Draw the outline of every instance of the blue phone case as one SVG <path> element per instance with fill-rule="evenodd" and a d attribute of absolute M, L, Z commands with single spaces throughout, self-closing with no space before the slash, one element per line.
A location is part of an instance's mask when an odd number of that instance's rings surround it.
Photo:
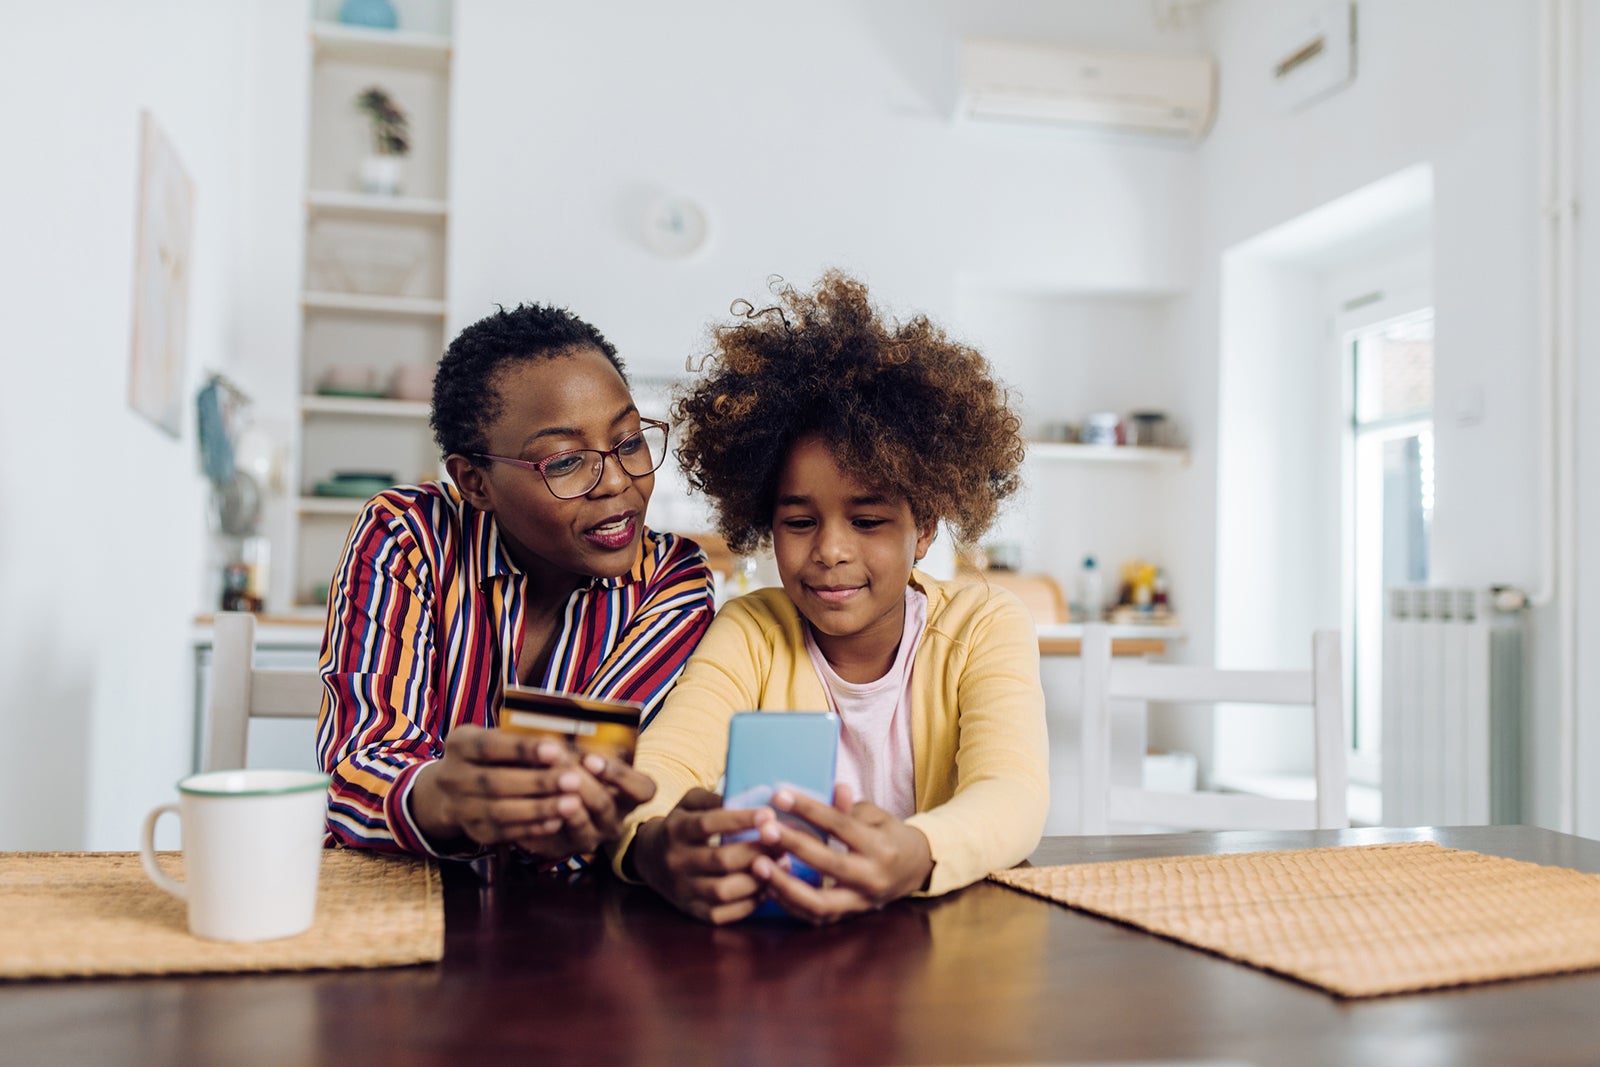
<path fill-rule="evenodd" d="M 766 805 L 779 786 L 787 786 L 826 803 L 831 804 L 840 724 L 833 712 L 738 712 L 730 720 L 723 807 L 743 810 Z M 791 855 L 791 873 L 814 885 L 821 885 L 821 875 Z M 764 902 L 752 917 L 774 917 L 787 915 L 775 901 Z M 779 813 L 779 818 L 822 839 L 824 835 L 810 824 L 795 816 Z M 744 839 L 734 835 L 728 841 Z"/>

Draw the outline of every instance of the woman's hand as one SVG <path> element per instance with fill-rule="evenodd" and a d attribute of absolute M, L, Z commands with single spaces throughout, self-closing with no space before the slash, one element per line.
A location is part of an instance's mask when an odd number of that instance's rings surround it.
<path fill-rule="evenodd" d="M 847 847 L 843 851 L 805 831 L 778 823 L 778 842 L 783 850 L 824 876 L 823 886 L 815 887 L 789 873 L 783 864 L 764 854 L 753 861 L 750 872 L 767 884 L 770 896 L 794 916 L 816 924 L 830 923 L 860 912 L 875 909 L 924 887 L 934 866 L 927 839 L 918 830 L 868 802 L 853 803 L 849 787 L 839 785 L 832 806 L 788 789 L 780 789 L 773 799 L 773 807 L 800 817 Z"/>
<path fill-rule="evenodd" d="M 761 903 L 764 884 L 750 873 L 751 864 L 777 841 L 777 821 L 772 809 L 724 810 L 721 796 L 703 789 L 692 789 L 667 816 L 651 820 L 639 829 L 627 857 L 637 875 L 680 909 L 693 917 L 715 924 L 731 923 L 747 916 Z M 728 836 L 754 830 L 752 839 L 722 844 Z"/>
<path fill-rule="evenodd" d="M 654 783 L 625 763 L 589 754 L 582 758 L 560 743 L 463 725 L 450 732 L 443 756 L 417 773 L 409 798 L 412 817 L 433 846 L 443 852 L 464 851 L 477 845 L 508 843 L 546 859 L 591 851 L 618 834 L 623 816 L 654 793 Z"/>

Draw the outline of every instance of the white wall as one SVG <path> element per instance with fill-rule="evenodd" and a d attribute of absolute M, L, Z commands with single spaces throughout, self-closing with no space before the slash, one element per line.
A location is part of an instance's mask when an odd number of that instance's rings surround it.
<path fill-rule="evenodd" d="M 1320 417 L 1326 382 L 1313 368 L 1327 364 L 1325 336 L 1304 324 L 1326 320 L 1315 280 L 1297 272 L 1284 272 L 1238 249 L 1225 257 L 1222 270 L 1218 427 L 1216 660 L 1221 665 L 1241 667 L 1309 665 L 1311 631 L 1338 625 L 1336 585 L 1331 617 L 1322 586 L 1338 570 L 1338 511 L 1326 507 L 1326 485 L 1316 478 L 1319 435 L 1329 429 Z M 1309 771 L 1310 731 L 1307 724 L 1263 709 L 1239 708 L 1218 713 L 1215 773 Z M 1284 750 L 1307 755 L 1302 766 L 1273 765 Z"/>
<path fill-rule="evenodd" d="M 139 113 L 151 109 L 197 187 L 188 341 L 189 379 L 197 383 L 201 368 L 227 366 L 233 343 L 242 147 L 247 139 L 241 79 L 250 69 L 251 6 L 210 0 L 152 0 L 135 5 L 104 1 L 14 6 L 0 40 L 0 143 L 9 146 L 0 175 L 1 291 L 5 299 L 4 367 L 8 381 L 0 396 L 0 560 L 0 723 L 11 757 L 0 781 L 0 849 L 131 847 L 142 811 L 171 794 L 171 784 L 188 769 L 192 716 L 186 636 L 198 605 L 206 512 L 194 441 L 192 388 L 185 390 L 183 435 L 175 440 L 131 410 L 127 402 Z"/>
<path fill-rule="evenodd" d="M 1573 502 L 1578 528 L 1577 546 L 1580 557 L 1594 541 L 1594 531 L 1600 528 L 1600 483 L 1591 473 L 1600 469 L 1600 376 L 1594 372 L 1596 339 L 1600 337 L 1600 302 L 1586 298 L 1600 260 L 1600 219 L 1596 218 L 1595 205 L 1600 205 L 1600 77 L 1594 74 L 1600 53 L 1600 4 L 1587 0 L 1577 5 L 1580 15 L 1580 50 L 1590 73 L 1580 80 L 1580 143 L 1576 163 L 1580 177 L 1579 200 L 1588 207 L 1578 215 L 1579 284 L 1577 288 L 1577 381 L 1568 411 L 1576 413 L 1578 499 Z M 1573 577 L 1579 616 L 1576 640 L 1578 729 L 1574 751 L 1557 753 L 1558 758 L 1571 760 L 1577 772 L 1576 816 L 1578 833 L 1600 838 L 1600 794 L 1591 769 L 1600 765 L 1600 675 L 1593 666 L 1600 663 L 1600 630 L 1591 605 L 1600 605 L 1600 566 L 1581 561 Z M 1539 770 L 1551 779 L 1557 777 L 1547 761 Z"/>

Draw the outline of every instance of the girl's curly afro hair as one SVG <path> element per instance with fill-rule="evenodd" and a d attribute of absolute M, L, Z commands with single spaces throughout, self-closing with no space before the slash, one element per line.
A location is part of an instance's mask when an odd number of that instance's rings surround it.
<path fill-rule="evenodd" d="M 676 393 L 672 414 L 679 437 L 679 461 L 690 483 L 716 505 L 719 530 L 736 553 L 747 553 L 770 540 L 777 479 L 789 448 L 798 437 L 818 433 L 830 446 L 841 469 L 862 484 L 905 497 L 918 525 L 945 520 L 963 545 L 975 543 L 994 521 L 1000 503 L 1017 489 L 1024 449 L 1005 389 L 979 352 L 953 340 L 921 314 L 902 324 L 887 320 L 872 306 L 863 283 L 832 270 L 807 294 L 774 279 L 775 305 L 759 309 L 741 299 L 731 309 L 739 321 L 713 329 L 713 349 L 699 363 L 700 378 Z"/>

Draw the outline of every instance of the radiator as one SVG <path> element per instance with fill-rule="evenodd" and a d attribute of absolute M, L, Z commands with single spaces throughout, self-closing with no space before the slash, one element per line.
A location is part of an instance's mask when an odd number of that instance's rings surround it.
<path fill-rule="evenodd" d="M 1496 613 L 1489 590 L 1399 586 L 1386 590 L 1382 677 L 1382 821 L 1388 826 L 1501 824 L 1520 822 L 1520 725 L 1523 688 L 1522 613 Z"/>

